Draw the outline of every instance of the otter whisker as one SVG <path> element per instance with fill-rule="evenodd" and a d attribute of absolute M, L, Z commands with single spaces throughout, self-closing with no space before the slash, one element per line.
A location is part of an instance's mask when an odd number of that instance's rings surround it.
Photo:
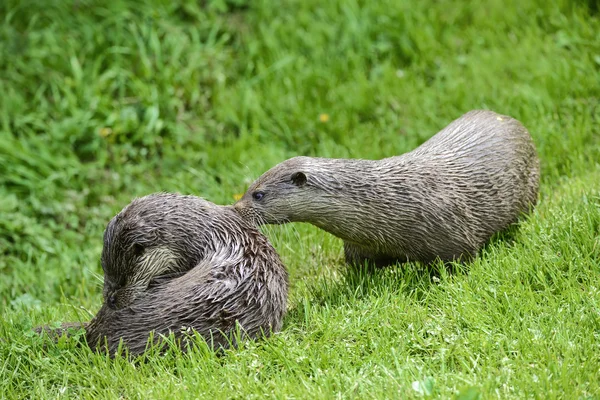
<path fill-rule="evenodd" d="M 102 287 L 104 283 L 104 277 L 94 271 L 91 271 L 91 274 L 95 281 L 95 284 L 100 287 Z"/>

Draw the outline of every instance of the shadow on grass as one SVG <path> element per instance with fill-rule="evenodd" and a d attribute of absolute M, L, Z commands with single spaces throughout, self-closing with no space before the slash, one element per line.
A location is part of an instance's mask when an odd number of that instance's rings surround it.
<path fill-rule="evenodd" d="M 289 310 L 285 319 L 283 331 L 290 324 L 297 323 L 301 324 L 309 318 L 305 300 L 311 305 L 332 308 L 342 307 L 350 303 L 363 301 L 372 297 L 380 297 L 386 294 L 404 296 L 416 302 L 422 301 L 433 287 L 455 275 L 467 274 L 469 264 L 462 262 L 446 262 L 438 261 L 430 264 L 425 264 L 418 262 L 397 263 L 386 267 L 379 267 L 368 264 L 362 266 L 340 265 L 341 272 L 341 278 L 337 279 L 325 277 L 308 286 L 309 294 L 304 301 L 300 301 Z"/>
<path fill-rule="evenodd" d="M 501 231 L 494 234 L 486 243 L 480 251 L 479 254 L 483 254 L 492 248 L 492 247 L 501 246 L 499 245 L 510 248 L 517 242 L 520 235 L 520 223 L 525 221 L 527 217 L 522 217 L 519 221 L 510 225 L 505 229 Z"/>

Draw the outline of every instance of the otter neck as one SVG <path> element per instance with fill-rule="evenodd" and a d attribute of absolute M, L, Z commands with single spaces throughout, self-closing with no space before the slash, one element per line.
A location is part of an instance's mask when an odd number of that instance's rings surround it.
<path fill-rule="evenodd" d="M 307 169 L 310 176 L 309 186 L 306 190 L 307 201 L 296 204 L 289 221 L 308 222 L 346 241 L 367 244 L 376 247 L 385 246 L 385 237 L 397 236 L 388 231 L 394 225 L 396 230 L 408 230 L 420 218 L 414 214 L 419 211 L 411 205 L 419 196 L 419 188 L 415 186 L 414 176 L 419 168 L 410 160 L 405 160 L 402 155 L 394 158 L 393 162 L 365 160 L 318 159 Z M 406 204 L 406 207 L 398 207 L 398 204 Z"/>

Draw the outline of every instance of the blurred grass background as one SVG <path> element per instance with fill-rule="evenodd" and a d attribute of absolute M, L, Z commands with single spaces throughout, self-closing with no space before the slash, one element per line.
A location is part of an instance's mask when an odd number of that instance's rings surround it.
<path fill-rule="evenodd" d="M 0 1 L 0 304 L 3 320 L 0 324 L 0 387 L 7 397 L 108 396 L 161 398 L 187 386 L 181 397 L 365 397 L 478 396 L 490 397 L 597 398 L 600 361 L 600 266 L 600 22 L 598 1 L 491 0 L 486 2 L 382 0 L 378 1 L 119 0 L 110 2 L 90 0 Z M 150 363 L 143 374 L 125 362 L 112 364 L 69 343 L 49 357 L 27 333 L 31 325 L 89 317 L 100 304 L 102 230 L 111 217 L 134 197 L 162 190 L 195 194 L 217 203 L 230 204 L 257 176 L 278 162 L 295 155 L 379 158 L 412 150 L 464 112 L 482 107 L 516 117 L 530 129 L 542 161 L 541 201 L 536 213 L 508 236 L 492 242 L 468 271 L 433 282 L 420 265 L 400 266 L 366 276 L 347 272 L 342 264 L 341 241 L 302 224 L 265 229 L 291 271 L 290 311 L 281 339 L 251 345 L 221 361 L 211 355 Z M 432 325 L 452 331 L 461 344 L 453 344 Z M 160 383 L 149 377 L 160 371 Z M 116 373 L 123 382 L 106 379 Z M 470 342 L 468 332 L 480 332 Z"/>

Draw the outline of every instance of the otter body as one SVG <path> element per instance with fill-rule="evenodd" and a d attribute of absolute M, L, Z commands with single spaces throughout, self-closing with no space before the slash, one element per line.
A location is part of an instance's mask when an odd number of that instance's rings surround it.
<path fill-rule="evenodd" d="M 255 338 L 280 329 L 286 308 L 288 285 L 287 272 L 278 255 L 266 238 L 256 229 L 242 220 L 231 207 L 217 206 L 198 197 L 167 194 L 155 194 L 135 200 L 110 221 L 105 232 L 102 259 L 104 274 L 104 303 L 95 317 L 85 326 L 87 342 L 91 347 L 107 345 L 109 352 L 114 355 L 121 339 L 132 355 L 143 354 L 152 331 L 155 343 L 161 336 L 171 333 L 183 339 L 194 330 L 215 347 L 226 347 L 234 341 L 238 323 L 243 337 Z"/>
<path fill-rule="evenodd" d="M 362 263 L 367 260 L 383 265 L 398 261 L 416 260 L 430 262 L 436 259 L 451 260 L 474 255 L 491 236 L 516 221 L 519 215 L 528 212 L 536 204 L 539 184 L 539 162 L 534 144 L 526 128 L 516 119 L 489 111 L 476 110 L 463 115 L 410 153 L 378 160 L 313 158 L 309 157 L 295 157 L 279 164 L 258 178 L 234 206 L 243 217 L 257 225 L 293 222 L 309 222 L 343 239 L 346 259 L 350 263 Z"/>

